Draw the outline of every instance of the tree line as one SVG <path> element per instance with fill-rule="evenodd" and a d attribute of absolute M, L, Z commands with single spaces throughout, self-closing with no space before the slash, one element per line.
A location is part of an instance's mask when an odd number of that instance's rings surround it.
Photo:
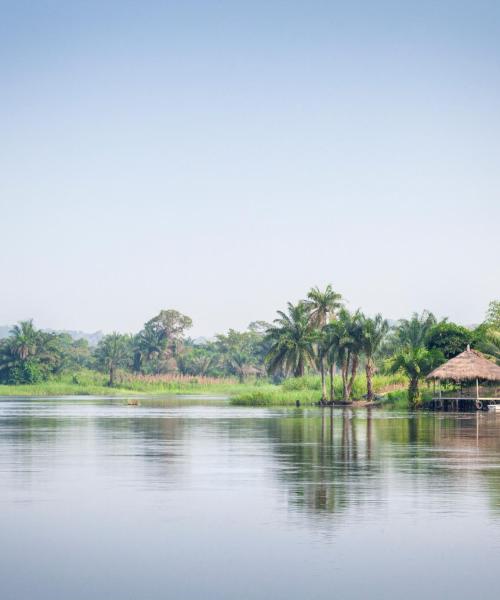
<path fill-rule="evenodd" d="M 0 340 L 0 384 L 36 384 L 64 372 L 75 371 L 84 368 L 107 372 L 110 385 L 114 385 L 118 373 L 122 371 L 144 375 L 156 375 L 178 373 L 184 375 L 218 377 L 236 377 L 240 382 L 250 377 L 266 377 L 264 361 L 269 345 L 266 338 L 267 323 L 257 321 L 250 324 L 248 330 L 242 332 L 231 329 L 225 334 L 219 334 L 211 341 L 196 341 L 185 335 L 192 325 L 191 318 L 175 310 L 163 310 L 144 324 L 143 328 L 135 335 L 114 332 L 103 337 L 95 347 L 90 347 L 85 339 L 75 341 L 66 333 L 47 332 L 36 328 L 32 320 L 22 321 L 12 328 L 8 337 Z"/>
<path fill-rule="evenodd" d="M 144 375 L 155 375 L 177 373 L 194 376 L 235 377 L 239 380 L 270 378 L 276 384 L 288 377 L 299 377 L 316 372 L 321 378 L 321 403 L 350 402 L 354 383 L 360 371 L 366 374 L 367 400 L 374 400 L 372 381 L 375 372 L 389 373 L 402 372 L 409 378 L 408 392 L 410 404 L 417 405 L 420 397 L 420 382 L 433 368 L 462 351 L 469 345 L 481 351 L 494 360 L 500 361 L 500 301 L 491 302 L 484 322 L 472 330 L 444 319 L 439 322 L 431 312 L 425 311 L 391 325 L 379 314 L 369 317 L 360 310 L 349 311 L 340 294 L 329 285 L 323 290 L 312 288 L 303 300 L 288 305 L 271 324 L 261 321 L 252 322 L 246 331 L 231 330 L 210 340 L 193 340 L 186 335 L 192 324 L 191 318 L 175 310 L 163 310 L 145 323 L 141 331 L 134 335 L 115 332 L 103 337 L 95 348 L 83 340 L 74 341 L 68 334 L 41 331 L 30 321 L 23 321 L 13 327 L 8 337 L 0 341 L 0 383 L 17 384 L 37 383 L 64 372 L 85 368 L 107 372 L 109 385 L 116 385 L 117 374 L 123 371 Z M 342 379 L 342 398 L 336 398 L 333 382 L 337 373 Z"/>
<path fill-rule="evenodd" d="M 369 317 L 359 310 L 349 311 L 342 301 L 342 297 L 329 284 L 323 292 L 317 288 L 311 289 L 306 298 L 296 304 L 288 303 L 287 311 L 278 311 L 278 317 L 266 333 L 272 343 L 265 360 L 270 372 L 301 377 L 308 368 L 321 374 L 321 404 L 334 403 L 334 375 L 338 368 L 342 381 L 342 403 L 350 402 L 354 382 L 362 364 L 366 375 L 367 400 L 371 401 L 374 397 L 372 382 L 374 373 L 378 370 L 383 373 L 404 373 L 408 379 L 408 397 L 410 406 L 418 406 L 420 399 L 420 383 L 432 369 L 465 350 L 468 345 L 482 351 L 493 360 L 500 362 L 500 301 L 491 302 L 484 322 L 473 330 L 444 319 L 440 321 L 427 309 L 420 314 L 415 313 L 408 319 L 401 319 L 393 326 L 379 314 Z M 329 382 L 329 398 L 327 398 L 327 378 Z"/>

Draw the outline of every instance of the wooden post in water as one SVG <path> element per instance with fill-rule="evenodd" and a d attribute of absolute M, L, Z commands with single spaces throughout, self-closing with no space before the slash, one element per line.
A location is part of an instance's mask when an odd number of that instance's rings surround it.
<path fill-rule="evenodd" d="M 477 410 L 481 410 L 483 407 L 482 403 L 479 399 L 479 389 L 478 378 L 476 378 L 476 406 Z"/>

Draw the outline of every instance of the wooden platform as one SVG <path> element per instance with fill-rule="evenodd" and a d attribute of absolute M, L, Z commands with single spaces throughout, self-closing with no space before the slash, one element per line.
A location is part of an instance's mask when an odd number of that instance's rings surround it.
<path fill-rule="evenodd" d="M 476 397 L 435 397 L 430 400 L 424 401 L 423 405 L 425 409 L 434 410 L 468 412 L 480 410 L 487 411 L 490 404 L 500 404 L 500 398 Z"/>

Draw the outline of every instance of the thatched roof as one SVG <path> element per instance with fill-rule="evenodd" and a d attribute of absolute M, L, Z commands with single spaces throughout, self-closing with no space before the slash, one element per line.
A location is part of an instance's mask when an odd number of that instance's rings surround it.
<path fill-rule="evenodd" d="M 500 381 L 500 367 L 486 358 L 480 352 L 468 349 L 432 371 L 427 377 L 427 379 L 449 380 L 457 382 L 464 381 L 478 380 Z"/>

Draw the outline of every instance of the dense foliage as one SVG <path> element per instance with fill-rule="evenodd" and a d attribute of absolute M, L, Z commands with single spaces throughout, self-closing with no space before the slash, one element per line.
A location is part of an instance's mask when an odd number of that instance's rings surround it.
<path fill-rule="evenodd" d="M 33 322 L 30 320 L 21 322 L 13 327 L 8 338 L 0 340 L 0 382 L 10 384 L 34 384 L 45 380 L 51 375 L 60 373 L 66 370 L 77 370 L 90 364 L 91 354 L 88 344 L 85 340 L 74 341 L 68 334 L 60 334 L 38 330 L 34 327 Z"/>
<path fill-rule="evenodd" d="M 446 320 L 439 321 L 428 310 L 401 320 L 393 327 L 379 314 L 371 318 L 359 311 L 348 311 L 340 294 L 328 285 L 325 290 L 312 288 L 303 301 L 288 303 L 286 311 L 280 311 L 272 324 L 261 321 L 252 322 L 246 331 L 230 330 L 209 340 L 193 340 L 186 335 L 192 324 L 191 318 L 175 310 L 164 310 L 146 322 L 136 335 L 126 335 L 115 332 L 104 337 L 93 348 L 84 340 L 74 341 L 69 334 L 38 330 L 31 321 L 23 321 L 13 327 L 8 337 L 0 341 L 0 383 L 9 385 L 36 384 L 67 373 L 77 382 L 81 372 L 104 372 L 110 387 L 123 382 L 130 386 L 134 380 L 151 383 L 166 377 L 198 377 L 205 381 L 226 378 L 242 383 L 246 381 L 278 382 L 307 381 L 307 376 L 317 376 L 320 403 L 347 402 L 360 396 L 360 374 L 364 373 L 362 378 L 365 398 L 373 400 L 377 391 L 373 384 L 376 374 L 397 373 L 407 377 L 410 405 L 418 406 L 420 399 L 420 383 L 432 368 L 463 351 L 469 344 L 500 364 L 500 300 L 490 303 L 484 322 L 474 328 L 467 328 Z"/>

